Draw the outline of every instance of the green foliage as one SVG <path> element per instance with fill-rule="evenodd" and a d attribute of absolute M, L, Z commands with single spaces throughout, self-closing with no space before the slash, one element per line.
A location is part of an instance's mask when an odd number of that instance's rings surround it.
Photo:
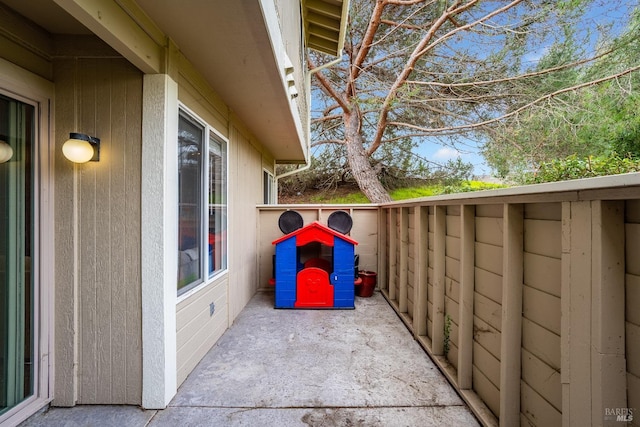
<path fill-rule="evenodd" d="M 448 356 L 448 353 L 450 349 L 451 331 L 451 327 L 452 321 L 451 316 L 447 314 L 446 316 L 445 314 L 444 331 L 444 335 L 443 352 L 445 356 Z"/>
<path fill-rule="evenodd" d="M 507 187 L 506 185 L 476 181 L 463 181 L 453 185 L 435 184 L 424 186 L 416 186 L 396 189 L 390 192 L 392 199 L 396 201 L 426 197 L 464 192 L 488 190 Z M 362 204 L 369 203 L 368 199 L 359 191 L 355 191 L 347 195 L 335 196 L 330 192 L 327 192 L 319 194 L 310 198 L 309 203 L 340 204 Z"/>
<path fill-rule="evenodd" d="M 592 157 L 581 158 L 575 155 L 570 156 L 566 158 L 543 163 L 535 173 L 529 173 L 524 176 L 524 183 L 535 183 L 552 182 L 593 177 L 620 174 L 634 172 L 640 172 L 640 159 L 634 158 L 630 156 L 622 157 L 614 154 L 610 156 Z"/>
<path fill-rule="evenodd" d="M 560 179 L 573 179 L 570 177 L 596 176 L 588 161 L 580 159 L 607 159 L 602 161 L 601 174 L 626 169 L 624 163 L 640 156 L 640 75 L 637 71 L 597 84 L 584 85 L 580 90 L 565 91 L 511 118 L 489 133 L 483 151 L 486 160 L 499 176 L 519 182 L 531 182 L 531 170 L 549 177 L 556 176 Z M 625 30 L 615 39 L 604 28 L 600 34 L 599 51 L 603 56 L 596 60 L 581 65 L 542 75 L 523 81 L 520 87 L 521 100 L 511 108 L 518 108 L 542 93 L 550 93 L 600 79 L 637 66 L 640 55 L 640 11 L 635 9 Z M 574 61 L 582 56 L 583 43 L 576 41 L 575 33 L 570 27 L 565 30 L 566 36 L 549 47 L 533 71 L 537 71 Z M 615 153 L 621 153 L 623 157 L 617 157 Z M 574 6 L 582 7 L 579 1 Z"/>

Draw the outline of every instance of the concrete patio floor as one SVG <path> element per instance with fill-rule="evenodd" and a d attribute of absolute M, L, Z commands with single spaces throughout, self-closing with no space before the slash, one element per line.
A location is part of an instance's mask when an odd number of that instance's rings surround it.
<path fill-rule="evenodd" d="M 260 292 L 255 295 L 230 328 L 204 358 L 183 384 L 167 409 L 159 411 L 123 406 L 79 406 L 72 408 L 52 408 L 35 415 L 21 425 L 26 426 L 346 426 L 472 426 L 480 424 L 378 292 L 372 298 L 356 298 L 356 310 L 274 310 L 272 292 Z"/>

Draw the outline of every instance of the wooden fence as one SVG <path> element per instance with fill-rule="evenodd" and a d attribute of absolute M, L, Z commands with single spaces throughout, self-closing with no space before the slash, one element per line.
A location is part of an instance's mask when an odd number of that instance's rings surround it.
<path fill-rule="evenodd" d="M 509 426 L 545 426 L 624 425 L 623 419 L 640 426 L 640 173 L 618 176 L 427 198 L 374 206 L 344 207 L 356 216 L 362 213 L 366 223 L 357 232 L 367 237 L 367 269 L 377 271 L 379 288 L 416 338 L 456 388 L 483 424 Z M 260 224 L 273 222 L 286 206 L 261 208 Z M 336 207 L 304 207 L 306 215 L 318 219 Z M 375 267 L 370 260 L 373 252 L 378 253 Z M 268 267 L 263 259 L 260 271 Z"/>

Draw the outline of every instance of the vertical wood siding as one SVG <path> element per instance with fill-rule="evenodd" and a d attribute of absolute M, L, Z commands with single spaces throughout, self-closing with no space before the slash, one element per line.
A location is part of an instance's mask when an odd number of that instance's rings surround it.
<path fill-rule="evenodd" d="M 85 404 L 141 404 L 141 289 L 140 266 L 140 184 L 142 88 L 142 75 L 124 59 L 78 59 L 56 60 L 54 67 L 56 90 L 56 141 L 58 150 L 73 130 L 101 138 L 100 162 L 75 166 L 63 158 L 56 165 L 57 177 L 77 174 L 77 183 L 64 179 L 56 180 L 56 198 L 76 200 L 75 204 L 56 203 L 56 218 L 62 223 L 77 221 L 77 227 L 62 225 L 60 230 L 70 230 L 76 238 L 56 238 L 57 249 L 62 253 L 73 254 L 75 244 L 78 257 L 76 271 L 77 297 L 73 297 L 74 281 L 57 280 L 58 291 L 76 300 L 58 300 L 56 304 L 78 304 L 78 353 L 77 402 Z M 59 387 L 63 395 L 74 387 L 67 382 L 73 377 L 65 376 Z M 75 404 L 68 394 L 63 404 Z M 60 363 L 74 363 L 63 358 Z"/>
<path fill-rule="evenodd" d="M 230 325 L 250 299 L 255 293 L 258 287 L 257 254 L 257 231 L 258 217 L 255 207 L 263 201 L 261 154 L 250 144 L 250 140 L 237 127 L 232 127 L 230 134 L 229 161 L 229 208 L 228 217 L 229 235 L 229 267 L 230 271 L 229 282 L 229 319 Z M 240 283 L 245 285 L 241 286 L 235 285 Z"/>

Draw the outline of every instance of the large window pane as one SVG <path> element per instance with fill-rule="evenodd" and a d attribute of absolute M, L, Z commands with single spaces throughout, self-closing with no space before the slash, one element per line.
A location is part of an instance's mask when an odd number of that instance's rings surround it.
<path fill-rule="evenodd" d="M 226 221 L 227 204 L 226 181 L 226 145 L 211 135 L 209 145 L 209 246 L 209 274 L 210 276 L 219 271 L 226 269 L 227 264 L 226 255 L 227 246 L 226 241 L 227 219 Z"/>
<path fill-rule="evenodd" d="M 33 198 L 32 179 L 32 147 L 34 135 L 35 107 L 0 95 L 0 139 L 12 148 L 13 154 L 8 161 L 0 164 L 0 416 L 34 393 L 34 323 L 33 319 L 34 301 L 34 278 L 31 273 L 32 257 Z"/>
<path fill-rule="evenodd" d="M 178 144 L 179 172 L 179 256 L 178 291 L 184 291 L 202 281 L 202 236 L 203 232 L 202 225 L 202 160 L 204 128 L 181 113 L 179 120 Z"/>

